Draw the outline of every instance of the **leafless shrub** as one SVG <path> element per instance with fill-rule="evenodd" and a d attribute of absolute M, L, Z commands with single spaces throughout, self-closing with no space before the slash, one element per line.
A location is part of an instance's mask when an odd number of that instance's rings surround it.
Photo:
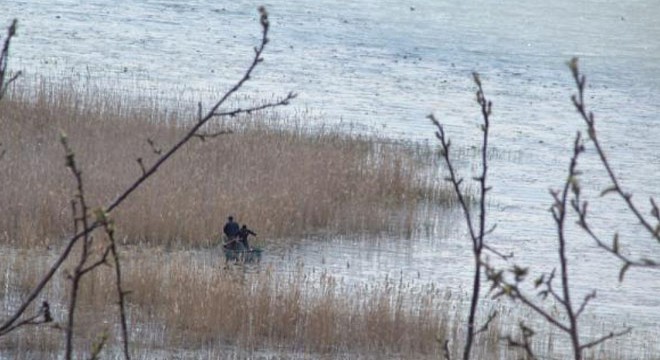
<path fill-rule="evenodd" d="M 632 200 L 633 194 L 625 189 L 616 175 L 610 163 L 599 138 L 597 134 L 595 116 L 586 106 L 584 92 L 585 92 L 586 78 L 579 70 L 577 58 L 573 58 L 568 64 L 577 88 L 577 94 L 570 97 L 577 111 L 587 126 L 587 133 L 592 144 L 597 153 L 600 160 L 607 173 L 610 185 L 601 192 L 601 196 L 616 194 L 626 205 L 630 213 L 638 220 L 639 224 L 650 237 L 660 244 L 660 211 L 656 202 L 653 198 L 649 198 L 650 210 L 648 215 L 644 215 L 642 209 Z M 618 233 L 613 234 L 611 244 L 605 241 L 599 231 L 590 225 L 588 217 L 588 201 L 582 199 L 577 175 L 576 173 L 575 185 L 571 187 L 573 197 L 569 203 L 578 216 L 578 224 L 595 242 L 598 246 L 619 259 L 623 264 L 620 271 L 619 280 L 623 281 L 626 271 L 631 267 L 660 268 L 660 262 L 648 257 L 635 259 L 622 253 L 623 246 L 620 242 Z"/>
<path fill-rule="evenodd" d="M 201 104 L 195 121 L 180 139 L 151 164 L 142 168 L 142 174 L 113 200 L 106 206 L 92 209 L 88 203 L 84 188 L 83 173 L 76 160 L 76 155 L 66 134 L 62 134 L 61 142 L 66 154 L 66 165 L 71 171 L 75 179 L 76 192 L 71 201 L 72 214 L 74 226 L 74 234 L 68 239 L 67 244 L 55 262 L 33 290 L 21 303 L 9 318 L 0 322 L 0 337 L 8 334 L 26 325 L 36 325 L 52 321 L 49 304 L 44 300 L 41 307 L 34 315 L 25 315 L 32 304 L 51 281 L 54 275 L 70 257 L 74 248 L 78 248 L 80 256 L 70 277 L 72 283 L 69 300 L 67 323 L 62 326 L 66 335 L 66 347 L 65 358 L 70 360 L 73 356 L 74 323 L 80 284 L 83 278 L 108 262 L 108 257 L 113 256 L 116 276 L 114 280 L 119 298 L 119 314 L 123 338 L 124 358 L 130 359 L 129 341 L 124 304 L 125 293 L 122 289 L 120 265 L 114 238 L 114 230 L 110 216 L 114 210 L 127 200 L 143 183 L 154 175 L 161 167 L 168 160 L 193 138 L 199 134 L 204 125 L 214 118 L 234 117 L 239 115 L 285 105 L 295 98 L 295 94 L 291 93 L 281 99 L 249 108 L 224 110 L 223 104 L 247 82 L 256 66 L 263 61 L 262 54 L 268 41 L 269 20 L 265 9 L 260 7 L 260 22 L 262 29 L 262 38 L 259 46 L 255 47 L 254 57 L 243 75 L 204 115 Z M 1 66 L 2 74 L 2 95 L 4 95 L 5 83 L 6 57 L 9 47 L 9 41 L 15 32 L 15 21 L 10 28 L 8 38 L 3 49 Z M 99 239 L 94 237 L 94 231 L 105 228 L 109 241 L 99 244 Z M 105 340 L 95 343 L 91 352 L 91 358 L 97 357 L 103 347 Z"/>
<path fill-rule="evenodd" d="M 473 244 L 473 253 L 475 257 L 475 273 L 470 316 L 467 322 L 467 339 L 464 349 L 464 359 L 469 359 L 475 328 L 473 314 L 478 303 L 480 274 L 482 269 L 491 285 L 490 293 L 494 298 L 505 297 L 531 310 L 552 326 L 558 329 L 570 339 L 573 358 L 577 360 L 584 358 L 585 351 L 616 337 L 628 334 L 631 328 L 610 331 L 605 335 L 589 340 L 584 339 L 579 329 L 579 319 L 590 301 L 596 297 L 596 291 L 591 291 L 578 303 L 572 297 L 569 285 L 570 275 L 566 246 L 567 242 L 565 228 L 570 209 L 574 210 L 578 218 L 577 224 L 602 248 L 623 262 L 619 278 L 622 282 L 625 273 L 631 266 L 658 268 L 660 263 L 648 258 L 634 259 L 623 253 L 616 233 L 610 246 L 602 239 L 588 221 L 588 202 L 582 199 L 579 178 L 578 159 L 585 150 L 585 144 L 579 131 L 575 138 L 567 176 L 559 190 L 550 190 L 554 202 L 550 208 L 557 230 L 559 269 L 543 275 L 534 280 L 535 295 L 529 295 L 520 287 L 527 278 L 530 269 L 513 264 L 507 269 L 499 269 L 489 263 L 482 253 L 484 242 L 485 209 L 483 205 L 487 192 L 490 188 L 486 186 L 487 162 L 486 151 L 488 144 L 489 117 L 491 113 L 491 103 L 485 99 L 479 77 L 475 73 L 474 78 L 477 88 L 477 101 L 481 107 L 484 123 L 481 128 L 484 134 L 482 142 L 482 174 L 474 178 L 480 185 L 481 190 L 479 195 L 480 213 L 478 231 L 474 230 L 468 202 L 462 198 L 461 179 L 456 176 L 449 153 L 450 143 L 441 124 L 433 115 L 428 116 L 438 129 L 436 134 L 442 147 L 442 155 L 451 175 L 447 180 L 451 182 L 466 216 L 466 220 Z M 611 185 L 601 192 L 601 196 L 614 193 L 622 199 L 630 212 L 653 239 L 660 242 L 660 212 L 653 198 L 650 199 L 650 218 L 646 217 L 632 201 L 632 194 L 624 190 L 612 168 L 597 136 L 594 114 L 588 111 L 584 99 L 586 77 L 579 72 L 577 58 L 568 62 L 579 93 L 572 97 L 573 104 L 587 126 L 587 132 L 603 166 L 606 170 Z M 509 347 L 522 349 L 527 358 L 537 359 L 531 344 L 535 333 L 531 325 L 519 322 L 520 337 L 508 335 L 503 337 Z M 537 296 L 555 305 L 561 310 L 558 314 L 550 310 L 537 300 Z M 495 252 L 499 257 L 507 258 L 501 254 Z M 554 287 L 557 279 L 560 286 Z"/>
<path fill-rule="evenodd" d="M 492 103 L 485 96 L 478 73 L 474 73 L 473 78 L 477 86 L 476 99 L 480 107 L 483 123 L 480 128 L 483 134 L 481 153 L 481 162 L 482 166 L 480 175 L 473 178 L 479 185 L 478 198 L 479 213 L 477 218 L 474 218 L 470 202 L 466 197 L 462 178 L 457 174 L 450 157 L 451 142 L 446 135 L 443 127 L 433 114 L 428 116 L 437 129 L 436 136 L 440 142 L 441 148 L 441 155 L 444 159 L 450 175 L 445 179 L 451 183 L 463 212 L 472 243 L 472 251 L 474 259 L 474 271 L 471 296 L 470 312 L 467 321 L 466 340 L 463 353 L 463 360 L 470 359 L 475 336 L 487 330 L 489 323 L 495 318 L 496 313 L 491 314 L 485 324 L 477 328 L 476 320 L 478 305 L 480 298 L 481 278 L 484 265 L 482 261 L 483 250 L 487 250 L 505 259 L 511 256 L 502 254 L 491 247 L 485 242 L 485 237 L 495 229 L 493 227 L 486 229 L 486 197 L 491 188 L 487 185 L 488 165 L 488 146 L 490 123 L 490 118 L 492 111 Z"/>

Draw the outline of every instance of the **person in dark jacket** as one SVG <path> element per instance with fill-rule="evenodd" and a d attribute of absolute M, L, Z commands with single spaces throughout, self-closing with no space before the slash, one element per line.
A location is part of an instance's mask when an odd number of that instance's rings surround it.
<path fill-rule="evenodd" d="M 239 232 L 239 240 L 241 244 L 245 247 L 245 249 L 249 250 L 251 249 L 249 245 L 248 240 L 249 235 L 257 236 L 257 234 L 251 230 L 247 228 L 248 227 L 244 224 L 241 228 Z"/>
<path fill-rule="evenodd" d="M 229 216 L 227 223 L 223 226 L 223 231 L 226 237 L 226 241 L 224 246 L 229 249 L 236 249 L 237 245 L 237 241 L 240 234 L 239 223 L 235 222 L 232 216 Z"/>

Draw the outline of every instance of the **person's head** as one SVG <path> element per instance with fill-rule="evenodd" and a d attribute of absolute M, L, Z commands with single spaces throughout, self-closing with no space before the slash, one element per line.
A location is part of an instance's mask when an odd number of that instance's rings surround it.
<path fill-rule="evenodd" d="M 229 216 L 228 219 L 228 221 L 231 221 L 229 222 L 233 221 L 233 216 Z"/>

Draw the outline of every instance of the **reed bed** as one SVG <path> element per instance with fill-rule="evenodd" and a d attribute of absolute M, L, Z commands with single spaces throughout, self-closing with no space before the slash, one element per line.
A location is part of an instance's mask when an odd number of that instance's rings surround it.
<path fill-rule="evenodd" d="M 345 284 L 326 273 L 310 274 L 302 266 L 294 273 L 284 274 L 265 269 L 261 271 L 235 266 L 226 266 L 214 256 L 204 256 L 196 252 L 172 252 L 155 249 L 135 249 L 124 259 L 125 277 L 124 286 L 129 292 L 129 318 L 135 352 L 146 354 L 159 351 L 208 351 L 232 353 L 239 351 L 249 353 L 270 352 L 303 355 L 336 357 L 342 354 L 404 358 L 438 358 L 442 351 L 441 338 L 459 342 L 461 320 L 456 318 L 457 304 L 450 293 L 433 285 L 405 284 L 399 279 L 385 279 L 375 284 Z M 89 351 L 92 344 L 106 333 L 111 350 L 117 335 L 114 287 L 103 285 L 112 283 L 113 272 L 110 268 L 95 272 L 85 280 L 80 294 L 78 348 L 81 355 Z M 54 324 L 37 331 L 27 328 L 4 338 L 0 344 L 0 353 L 10 354 L 23 351 L 38 351 L 58 353 L 63 334 Z M 20 277 L 4 277 L 4 288 L 15 289 L 34 273 L 34 255 L 16 252 L 4 256 L 14 259 L 0 265 L 1 274 L 25 274 Z M 52 303 L 56 322 L 65 320 L 66 278 L 59 278 L 44 295 Z M 498 343 L 487 351 L 497 353 Z"/>
<path fill-rule="evenodd" d="M 442 359 L 444 339 L 450 341 L 451 359 L 460 358 L 464 337 L 465 295 L 457 294 L 432 283 L 410 283 L 394 277 L 368 283 L 342 281 L 325 272 L 317 273 L 299 265 L 297 270 L 285 272 L 258 266 L 226 265 L 217 250 L 169 251 L 159 247 L 130 246 L 123 250 L 124 289 L 128 291 L 128 312 L 132 351 L 136 358 L 147 359 L 172 358 L 201 358 L 382 359 Z M 79 299 L 76 340 L 78 357 L 87 357 L 93 345 L 107 337 L 104 357 L 119 353 L 116 299 L 112 268 L 104 267 L 84 279 Z M 66 320 L 69 283 L 63 274 L 49 285 L 41 298 L 50 302 L 55 323 L 39 327 L 27 327 L 0 339 L 0 357 L 21 359 L 40 358 L 56 358 L 62 352 L 64 332 L 60 329 Z M 5 299 L 3 314 L 37 281 L 54 255 L 49 251 L 30 251 L 15 249 L 0 253 L 0 297 Z M 482 360 L 521 358 L 520 350 L 508 348 L 502 336 L 516 333 L 518 319 L 533 320 L 515 309 L 489 302 L 484 305 L 483 317 L 495 308 L 500 314 L 486 332 L 477 337 L 474 356 Z M 563 358 L 570 349 L 556 331 L 539 326 L 533 343 L 536 353 L 551 358 Z M 630 359 L 630 342 L 644 344 L 653 334 L 638 334 L 637 338 L 606 343 L 589 354 L 588 359 Z M 655 359 L 642 345 L 633 352 L 638 359 Z M 70 272 L 74 264 L 65 265 L 64 273 Z"/>
<path fill-rule="evenodd" d="M 190 144 L 113 216 L 123 239 L 123 287 L 130 292 L 128 310 L 133 352 L 136 358 L 289 358 L 442 359 L 444 340 L 450 340 L 451 359 L 459 358 L 464 336 L 464 301 L 435 284 L 410 284 L 394 278 L 367 284 L 346 284 L 326 273 L 317 274 L 302 268 L 292 273 L 266 268 L 225 267 L 211 247 L 227 214 L 232 214 L 265 237 L 294 237 L 311 233 L 407 233 L 427 215 L 428 205 L 451 205 L 452 193 L 435 182 L 443 177 L 427 169 L 435 157 L 433 150 L 306 126 L 301 118 L 283 119 L 276 113 L 265 113 L 212 124 L 205 132 L 230 130 L 234 133 Z M 64 165 L 64 152 L 58 140 L 60 130 L 66 132 L 82 168 L 88 197 L 93 207 L 105 205 L 142 173 L 136 158 L 147 164 L 157 158 L 155 153 L 176 141 L 190 117 L 182 109 L 166 110 L 158 99 L 134 99 L 98 88 L 40 82 L 27 89 L 15 89 L 0 105 L 0 183 L 0 297 L 4 306 L 0 311 L 4 317 L 32 289 L 51 263 L 64 235 L 72 233 L 70 201 L 74 184 Z M 119 353 L 118 331 L 112 268 L 104 267 L 83 279 L 76 320 L 77 357 L 88 357 L 94 345 L 107 342 L 104 354 L 111 357 Z M 64 334 L 61 327 L 66 318 L 69 283 L 66 276 L 74 265 L 65 263 L 64 270 L 42 293 L 42 299 L 50 302 L 55 324 L 22 328 L 0 340 L 0 358 L 57 358 L 62 351 Z M 473 356 L 480 359 L 519 358 L 521 354 L 503 344 L 500 336 L 514 332 L 519 314 L 508 312 L 493 322 L 486 333 L 479 336 Z M 561 358 L 563 344 L 557 337 L 538 335 L 537 353 Z M 590 354 L 593 359 L 625 358 L 627 353 L 609 343 Z M 654 358 L 652 353 L 639 358 Z"/>
<path fill-rule="evenodd" d="M 453 196 L 428 169 L 434 152 L 415 150 L 403 145 L 305 125 L 305 119 L 283 118 L 279 114 L 265 113 L 217 122 L 205 129 L 207 134 L 230 129 L 232 134 L 192 142 L 112 215 L 126 241 L 171 245 L 208 245 L 217 240 L 220 228 L 229 213 L 268 237 L 297 236 L 316 232 L 361 233 L 402 231 L 411 221 L 401 221 L 397 214 L 412 212 L 420 203 L 449 204 Z M 60 132 L 66 133 L 82 169 L 87 196 L 92 207 L 100 207 L 109 202 L 142 173 L 138 159 L 147 165 L 156 160 L 156 153 L 170 146 L 182 133 L 182 129 L 195 115 L 182 112 L 184 105 L 169 111 L 158 99 L 133 99 L 116 90 L 106 91 L 99 87 L 36 81 L 30 87 L 15 89 L 0 104 L 0 142 L 5 153 L 0 161 L 0 218 L 0 242 L 16 245 L 52 244 L 72 230 L 70 200 L 74 190 L 74 182 L 64 165 L 64 151 L 59 142 Z"/>

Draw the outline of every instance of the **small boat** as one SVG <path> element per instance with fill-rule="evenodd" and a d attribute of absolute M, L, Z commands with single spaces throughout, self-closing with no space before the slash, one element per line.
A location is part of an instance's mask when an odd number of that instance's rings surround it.
<path fill-rule="evenodd" d="M 223 247 L 223 251 L 225 256 L 226 261 L 247 262 L 259 262 L 263 251 L 261 248 L 241 249 L 229 249 Z"/>

